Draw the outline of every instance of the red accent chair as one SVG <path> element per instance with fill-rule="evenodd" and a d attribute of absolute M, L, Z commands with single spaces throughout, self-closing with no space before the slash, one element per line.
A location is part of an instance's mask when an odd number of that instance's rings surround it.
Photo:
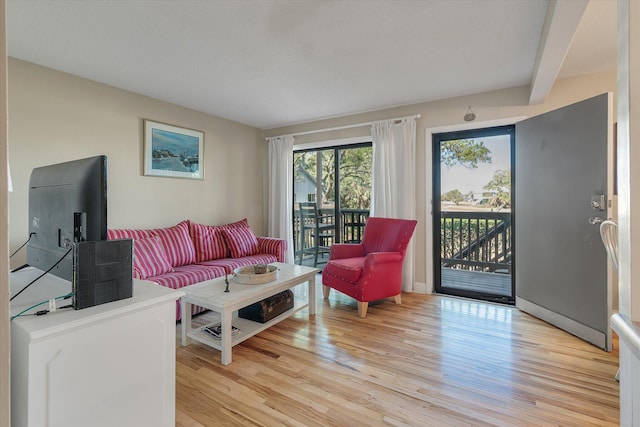
<path fill-rule="evenodd" d="M 395 297 L 396 304 L 401 304 L 402 280 L 402 268 L 407 247 L 418 221 L 389 218 L 369 217 L 366 223 L 362 242 L 355 244 L 335 244 L 331 246 L 329 260 L 323 271 L 322 278 L 324 299 L 328 298 L 331 287 L 357 300 L 358 313 L 361 318 L 365 318 L 369 302 L 391 297 Z"/>

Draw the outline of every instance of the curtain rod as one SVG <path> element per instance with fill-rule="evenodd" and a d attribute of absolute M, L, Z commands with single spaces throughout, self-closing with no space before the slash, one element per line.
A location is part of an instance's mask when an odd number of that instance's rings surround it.
<path fill-rule="evenodd" d="M 265 139 L 282 137 L 291 136 L 299 136 L 317 133 L 334 131 L 371 125 L 378 121 L 370 121 L 366 122 L 354 124 L 322 129 L 301 132 L 295 133 L 286 134 L 272 137 L 266 137 Z M 421 114 L 417 114 L 415 115 L 407 116 L 390 119 L 388 119 L 392 121 L 396 121 L 413 118 L 417 119 L 421 118 Z"/>

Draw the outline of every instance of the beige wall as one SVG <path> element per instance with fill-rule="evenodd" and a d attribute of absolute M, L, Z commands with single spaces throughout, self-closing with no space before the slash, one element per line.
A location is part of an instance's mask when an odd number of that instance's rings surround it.
<path fill-rule="evenodd" d="M 108 224 L 110 228 L 171 226 L 184 219 L 210 224 L 219 224 L 247 217 L 251 226 L 259 236 L 266 232 L 266 221 L 263 204 L 264 176 L 266 172 L 267 145 L 258 129 L 42 67 L 9 57 L 9 155 L 14 191 L 9 195 L 10 247 L 13 251 L 28 237 L 28 182 L 31 171 L 34 167 L 102 154 L 108 156 Z M 143 176 L 143 122 L 144 118 L 203 131 L 205 135 L 204 161 L 205 177 L 202 181 Z M 25 254 L 23 250 L 11 260 L 12 268 L 25 262 Z"/>
<path fill-rule="evenodd" d="M 426 140 L 426 130 L 469 128 L 469 124 L 463 121 L 463 116 L 470 104 L 477 117 L 472 126 L 478 128 L 484 127 L 497 121 L 508 121 L 512 118 L 527 116 L 531 117 L 558 108 L 607 92 L 616 92 L 616 70 L 558 81 L 544 104 L 528 106 L 529 92 L 527 87 L 519 87 L 455 98 L 400 107 L 344 117 L 267 130 L 264 136 L 274 136 L 386 119 L 417 114 L 421 114 L 421 118 L 417 120 L 417 136 L 416 159 L 417 181 L 416 185 L 417 207 L 416 218 L 418 222 L 415 237 L 415 277 L 417 290 L 430 289 L 432 285 L 431 238 L 431 218 L 430 211 L 431 189 L 431 141 Z M 362 127 L 348 130 L 319 133 L 297 137 L 296 144 L 370 135 L 370 127 Z"/>
<path fill-rule="evenodd" d="M 10 58 L 9 63 L 9 153 L 15 190 L 10 195 L 10 248 L 17 248 L 27 237 L 28 178 L 33 167 L 104 153 L 109 157 L 109 227 L 152 227 L 172 225 L 185 218 L 207 223 L 216 224 L 247 217 L 257 234 L 266 233 L 266 214 L 263 196 L 267 164 L 267 147 L 262 137 L 319 129 L 415 114 L 422 114 L 417 123 L 417 213 L 415 275 L 419 290 L 431 287 L 431 223 L 430 210 L 431 188 L 430 141 L 425 140 L 426 130 L 452 129 L 470 126 L 461 119 L 470 104 L 478 117 L 472 126 L 483 127 L 495 121 L 540 114 L 608 91 L 615 92 L 617 75 L 614 71 L 558 81 L 544 105 L 528 106 L 528 87 L 520 87 L 366 113 L 269 130 L 262 133 L 254 128 Z M 205 180 L 197 181 L 143 176 L 142 118 L 198 129 L 205 132 Z M 370 135 L 370 128 L 366 127 L 296 137 L 296 144 Z M 22 250 L 12 261 L 12 267 L 25 261 Z"/>

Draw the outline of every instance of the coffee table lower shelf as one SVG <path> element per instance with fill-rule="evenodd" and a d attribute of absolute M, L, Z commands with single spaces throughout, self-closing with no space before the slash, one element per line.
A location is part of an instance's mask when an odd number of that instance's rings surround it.
<path fill-rule="evenodd" d="M 273 281 L 258 285 L 251 285 L 232 283 L 227 289 L 224 276 L 181 288 L 185 294 L 181 300 L 181 313 L 182 345 L 187 345 L 193 340 L 212 347 L 220 351 L 222 365 L 228 365 L 232 360 L 232 347 L 303 309 L 308 306 L 309 316 L 315 316 L 315 286 L 318 269 L 304 266 L 281 263 L 273 263 L 278 269 L 278 277 Z M 297 301 L 298 293 L 294 291 L 294 307 L 265 323 L 256 322 L 238 317 L 238 310 L 288 289 L 292 289 L 307 283 L 306 298 Z M 207 326 L 192 329 L 192 305 L 194 305 L 211 310 L 215 320 L 211 323 L 217 323 L 219 318 L 222 328 L 221 339 L 217 339 L 202 330 Z M 240 329 L 240 333 L 233 337 L 231 331 L 232 325 Z M 303 296 L 305 291 L 301 290 L 299 294 Z"/>
<path fill-rule="evenodd" d="M 301 302 L 294 302 L 294 307 L 266 322 L 262 323 L 234 316 L 231 324 L 241 331 L 232 337 L 231 345 L 234 346 L 259 333 L 265 330 L 271 326 L 289 317 L 308 306 L 307 301 Z M 194 329 L 187 333 L 188 337 L 203 344 L 207 345 L 222 352 L 222 340 L 213 338 L 210 334 L 203 330 L 208 326 L 221 322 L 221 317 L 219 313 L 212 312 L 212 317 L 214 320 L 206 325 Z"/>

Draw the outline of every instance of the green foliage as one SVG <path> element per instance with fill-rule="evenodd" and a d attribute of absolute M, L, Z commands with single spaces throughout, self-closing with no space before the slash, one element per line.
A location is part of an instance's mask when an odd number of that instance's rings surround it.
<path fill-rule="evenodd" d="M 355 208 L 366 209 L 370 208 L 371 202 L 372 168 L 372 147 L 362 147 L 360 148 L 348 149 L 340 150 L 340 206 L 343 208 Z"/>
<path fill-rule="evenodd" d="M 510 207 L 511 203 L 511 198 L 510 194 L 511 186 L 511 176 L 510 171 L 498 170 L 494 174 L 491 180 L 487 184 L 483 186 L 483 189 L 491 192 L 491 198 L 490 205 L 499 209 Z"/>
<path fill-rule="evenodd" d="M 462 139 L 460 140 L 451 140 L 442 142 L 440 147 L 441 153 L 441 163 L 449 167 L 458 164 L 472 169 L 477 167 L 478 163 L 491 163 L 491 151 L 486 147 L 482 141 L 477 142 L 472 139 Z"/>
<path fill-rule="evenodd" d="M 445 193 L 441 196 L 441 200 L 444 201 L 450 201 L 456 204 L 457 205 L 464 200 L 464 196 L 463 195 L 459 190 L 455 189 Z"/>
<path fill-rule="evenodd" d="M 372 158 L 372 147 L 362 147 L 338 150 L 339 156 L 340 188 L 340 208 L 353 208 L 366 209 L 370 208 L 371 198 Z M 320 158 L 321 170 L 321 186 L 322 198 L 321 203 L 325 205 L 334 203 L 336 179 L 335 168 L 335 151 L 331 149 L 321 150 L 294 154 L 294 170 L 296 182 L 304 180 L 303 171 L 310 175 L 314 180 L 317 178 L 318 158 Z"/>

